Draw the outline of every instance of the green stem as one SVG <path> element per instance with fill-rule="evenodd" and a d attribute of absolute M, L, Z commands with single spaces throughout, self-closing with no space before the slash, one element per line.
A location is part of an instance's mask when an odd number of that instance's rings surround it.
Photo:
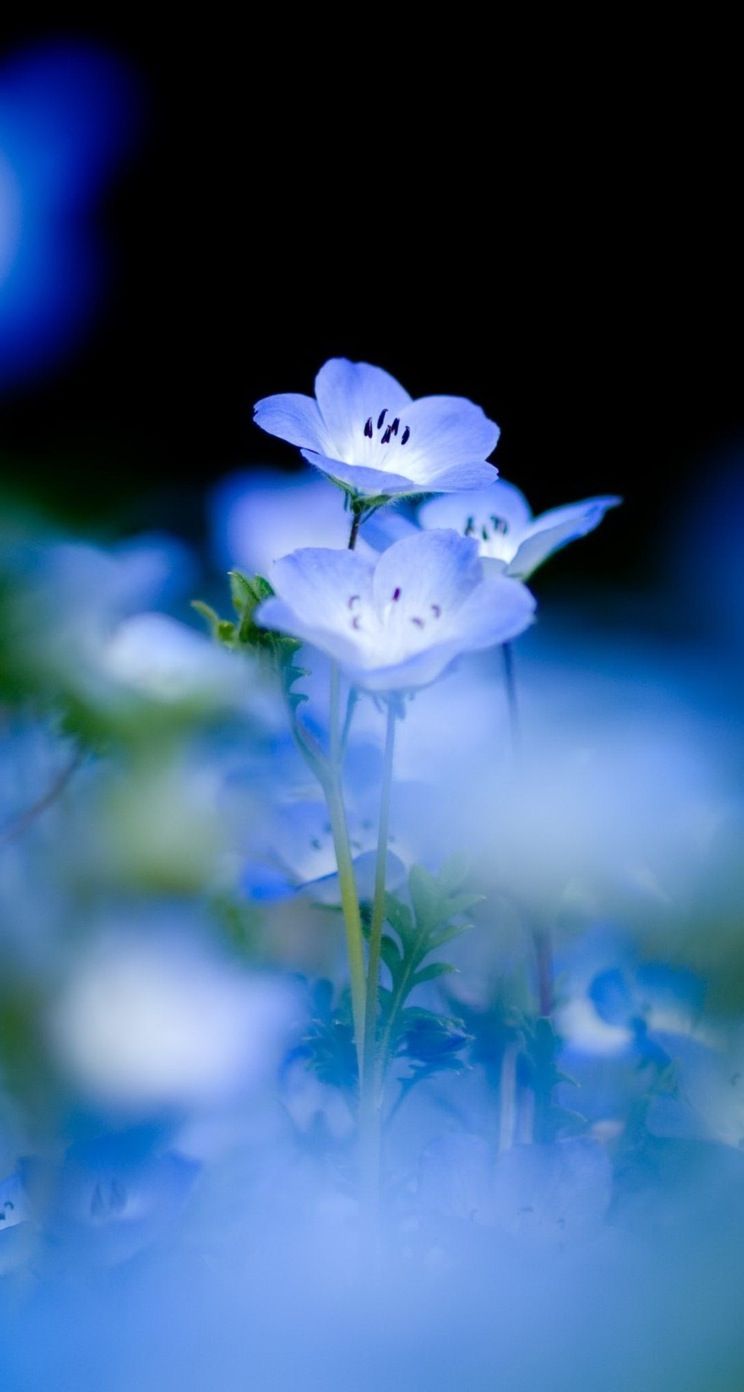
<path fill-rule="evenodd" d="M 394 701 L 389 701 L 387 707 L 387 721 L 377 845 L 373 904 L 369 939 L 365 1017 L 364 1066 L 365 1078 L 372 1087 L 375 1069 L 376 1034 L 382 933 L 385 914 L 385 898 L 387 859 L 396 717 Z"/>
<path fill-rule="evenodd" d="M 337 664 L 333 663 L 331 669 L 330 704 L 330 765 L 328 778 L 324 788 L 328 807 L 338 872 L 349 962 L 354 1032 L 361 1088 L 364 1067 L 365 1011 L 365 973 L 362 926 L 343 796 L 339 718 L 339 672 Z"/>
<path fill-rule="evenodd" d="M 357 505 L 352 505 L 352 522 L 350 534 L 348 542 L 348 549 L 354 550 L 358 534 L 362 519 L 362 511 Z"/>

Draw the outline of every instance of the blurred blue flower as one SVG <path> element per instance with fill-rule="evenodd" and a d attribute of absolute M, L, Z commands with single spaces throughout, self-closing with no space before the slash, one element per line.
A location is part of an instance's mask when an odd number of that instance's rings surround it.
<path fill-rule="evenodd" d="M 91 211 L 102 184 L 131 139 L 135 101 L 134 83 L 121 60 L 92 44 L 69 41 L 39 44 L 7 57 L 0 71 L 0 387 L 22 380 L 58 356 L 81 333 L 99 302 L 105 267 Z"/>
<path fill-rule="evenodd" d="M 164 614 L 151 611 L 131 616 L 120 624 L 102 648 L 101 655 L 102 671 L 115 682 L 154 701 L 169 704 L 185 703 L 202 707 L 228 708 L 246 697 L 248 669 L 233 653 L 214 644 L 207 636 Z"/>
<path fill-rule="evenodd" d="M 225 1101 L 259 1091 L 272 1078 L 297 1012 L 292 987 L 268 975 L 236 973 L 230 959 L 206 950 L 187 936 L 194 919 L 185 909 L 171 915 L 140 912 L 128 923 L 124 911 L 72 965 L 51 1009 L 49 1023 L 60 1066 L 81 1095 L 103 1106 L 144 1117 L 168 1109 L 184 1111 L 214 1108 Z"/>
<path fill-rule="evenodd" d="M 527 500 L 519 489 L 503 480 L 498 480 L 487 489 L 469 494 L 466 499 L 438 498 L 424 503 L 419 512 L 419 522 L 423 528 L 451 527 L 477 540 L 482 559 L 497 563 L 507 574 L 526 579 L 547 559 L 566 544 L 585 535 L 598 526 L 608 509 L 623 501 L 617 496 L 602 496 L 551 509 L 534 518 Z"/>
<path fill-rule="evenodd" d="M 358 498 L 413 495 L 428 492 L 452 492 L 485 487 L 497 477 L 495 467 L 485 462 L 496 446 L 500 429 L 466 398 L 435 396 L 414 400 L 392 376 L 380 368 L 339 358 L 329 360 L 317 375 L 315 399 L 296 393 L 274 395 L 256 403 L 255 422 L 264 430 L 302 448 L 304 458 Z"/>
<path fill-rule="evenodd" d="M 632 972 L 611 968 L 597 974 L 589 984 L 588 994 L 600 1018 L 611 1025 L 633 1026 L 638 1020 L 657 1020 L 662 1016 L 668 1024 L 672 1018 L 683 1018 L 687 1024 L 702 1012 L 705 994 L 705 984 L 695 973 L 687 969 L 672 967 L 660 962 L 641 964 Z"/>
<path fill-rule="evenodd" d="M 258 469 L 225 478 L 213 492 L 210 508 L 213 551 L 218 565 L 227 569 L 238 567 L 249 573 L 270 577 L 275 560 L 303 546 L 346 547 L 349 535 L 350 521 L 341 493 L 327 487 L 325 481 L 312 471 L 288 475 L 277 470 Z M 364 553 L 366 547 L 360 537 L 356 548 Z"/>
<path fill-rule="evenodd" d="M 272 901 L 290 897 L 300 889 L 306 890 L 319 902 L 336 904 L 341 901 L 333 841 L 326 803 L 320 799 L 304 799 L 284 804 L 265 821 L 260 839 L 254 831 L 252 838 L 252 855 L 241 876 L 242 889 L 254 900 Z M 352 807 L 348 812 L 350 843 L 354 859 L 357 890 L 362 899 L 372 899 L 376 858 L 376 825 L 373 818 L 359 813 Z M 388 855 L 387 887 L 392 891 L 406 879 L 406 869 L 399 857 L 390 851 Z"/>
<path fill-rule="evenodd" d="M 189 581 L 192 566 L 185 548 L 172 538 L 141 536 L 106 550 L 84 543 L 62 542 L 14 552 L 8 558 L 14 581 L 14 598 L 11 613 L 12 625 L 15 630 L 14 657 L 36 677 L 102 706 L 113 698 L 114 672 L 107 669 L 107 648 L 120 624 L 154 601 L 169 603 Z M 134 633 L 130 633 L 127 645 L 133 670 Z M 167 649 L 174 659 L 173 633 Z M 145 635 L 140 625 L 139 637 L 142 650 Z M 192 646 L 199 643 L 200 634 L 194 633 Z M 160 615 L 161 624 L 173 622 Z"/>
<path fill-rule="evenodd" d="M 162 1129 L 156 1125 L 138 1125 L 127 1129 L 105 1132 L 93 1139 L 79 1139 L 69 1147 L 59 1168 L 32 1157 L 22 1159 L 17 1176 L 22 1186 L 25 1213 L 33 1214 L 48 1245 L 47 1255 L 55 1266 L 75 1267 L 92 1262 L 109 1266 L 125 1262 L 159 1238 L 182 1212 L 200 1168 L 197 1161 L 169 1149 Z"/>
<path fill-rule="evenodd" d="M 514 638 L 532 622 L 535 600 L 521 582 L 501 576 L 484 575 L 475 542 L 446 531 L 420 533 L 394 544 L 373 563 L 353 552 L 306 548 L 278 561 L 273 574 L 277 594 L 259 606 L 257 622 L 312 643 L 340 663 L 350 679 L 364 689 L 381 692 L 412 689 L 432 682 L 462 653 L 481 650 Z"/>

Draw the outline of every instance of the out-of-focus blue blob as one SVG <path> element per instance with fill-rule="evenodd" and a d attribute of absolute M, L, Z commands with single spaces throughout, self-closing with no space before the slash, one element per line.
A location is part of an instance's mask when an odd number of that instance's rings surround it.
<path fill-rule="evenodd" d="M 303 799 L 275 808 L 270 816 L 259 845 L 254 835 L 251 858 L 244 867 L 241 882 L 242 890 L 252 899 L 258 901 L 275 901 L 291 897 L 298 889 L 306 890 L 319 902 L 333 904 L 340 903 L 340 890 L 327 807 L 322 800 Z M 376 824 L 370 813 L 358 807 L 352 808 L 348 818 L 358 894 L 364 899 L 371 899 L 374 891 Z M 399 888 L 406 878 L 405 867 L 397 855 L 389 851 L 387 861 L 388 870 L 386 882 L 389 890 Z"/>
<path fill-rule="evenodd" d="M 93 44 L 65 40 L 23 49 L 6 58 L 0 69 L 0 391 L 42 371 L 80 338 L 100 302 L 106 274 L 106 257 L 95 222 L 95 203 L 105 182 L 131 142 L 136 126 L 137 93 L 132 74 L 116 56 Z"/>
<path fill-rule="evenodd" d="M 351 524 L 350 514 L 345 510 L 342 494 L 310 471 L 292 475 L 269 469 L 256 469 L 235 474 L 224 479 L 213 491 L 210 508 L 213 555 L 218 565 L 228 569 L 236 566 L 250 573 L 270 577 L 274 561 L 301 547 L 312 546 L 343 548 L 347 545 Z M 367 548 L 360 542 L 357 547 L 363 554 Z"/>
<path fill-rule="evenodd" d="M 29 1159 L 21 1162 L 20 1176 L 24 1182 L 26 1210 L 36 1210 L 56 1265 L 62 1257 L 66 1265 L 89 1263 L 115 1265 L 127 1260 L 156 1240 L 180 1214 L 200 1168 L 197 1162 L 164 1147 L 159 1128 L 145 1125 L 77 1141 L 70 1147 L 59 1170 L 50 1170 L 41 1162 Z"/>
<path fill-rule="evenodd" d="M 597 1013 L 604 1022 L 613 1025 L 633 1027 L 640 1021 L 652 1020 L 662 1014 L 665 1020 L 676 1018 L 689 1022 L 699 1015 L 704 1003 L 705 983 L 689 970 L 671 967 L 659 962 L 640 965 L 631 976 L 616 968 L 599 972 L 589 985 L 588 994 Z"/>

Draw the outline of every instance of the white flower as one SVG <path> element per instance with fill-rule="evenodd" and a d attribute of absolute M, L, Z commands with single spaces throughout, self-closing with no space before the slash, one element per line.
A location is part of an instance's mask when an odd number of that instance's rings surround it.
<path fill-rule="evenodd" d="M 256 403 L 255 422 L 264 430 L 302 448 L 306 460 L 359 498 L 399 497 L 427 492 L 451 492 L 484 487 L 496 477 L 495 467 L 486 461 L 498 442 L 499 428 L 481 409 L 465 398 L 434 395 L 414 401 L 396 379 L 379 367 L 338 358 L 327 361 L 316 377 L 314 398 L 294 393 L 274 395 Z"/>
<path fill-rule="evenodd" d="M 482 558 L 496 563 L 509 575 L 526 579 L 546 560 L 559 549 L 597 527 L 608 509 L 623 501 L 617 496 L 601 496 L 551 509 L 534 518 L 526 499 L 519 489 L 503 480 L 497 480 L 489 488 L 468 494 L 466 498 L 444 497 L 427 501 L 419 511 L 419 523 L 424 528 L 451 527 L 476 540 Z"/>
<path fill-rule="evenodd" d="M 532 622 L 536 602 L 521 582 L 498 575 L 484 575 L 476 543 L 450 531 L 420 532 L 393 545 L 373 563 L 353 552 L 306 548 L 284 558 L 273 568 L 276 596 L 263 602 L 255 617 L 263 625 L 307 641 L 339 662 L 356 685 L 371 691 L 409 690 L 432 682 L 462 653 L 481 650 L 513 639 Z"/>

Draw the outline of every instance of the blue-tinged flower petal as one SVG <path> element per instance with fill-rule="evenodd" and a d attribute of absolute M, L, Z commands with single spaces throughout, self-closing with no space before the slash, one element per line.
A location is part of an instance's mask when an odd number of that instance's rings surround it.
<path fill-rule="evenodd" d="M 601 1020 L 608 1024 L 618 1026 L 626 1026 L 637 1012 L 628 980 L 623 972 L 614 967 L 596 975 L 588 987 L 588 995 Z"/>
<path fill-rule="evenodd" d="M 433 396 L 414 402 L 402 386 L 385 371 L 366 363 L 353 363 L 345 359 L 333 359 L 322 368 L 316 380 L 317 420 L 308 397 L 289 395 L 266 398 L 256 408 L 257 424 L 300 445 L 308 461 L 338 484 L 362 498 L 381 500 L 387 497 L 486 487 L 496 472 L 484 462 L 495 446 L 500 432 L 480 408 L 463 397 Z M 314 438 L 305 438 L 311 427 Z"/>
<path fill-rule="evenodd" d="M 607 510 L 621 502 L 619 497 L 612 496 L 588 499 L 578 503 L 549 510 L 539 516 L 526 528 L 517 550 L 508 567 L 509 573 L 526 579 L 551 555 L 572 541 L 586 535 L 597 527 L 602 520 Z"/>
<path fill-rule="evenodd" d="M 567 543 L 593 530 L 602 519 L 607 509 L 620 503 L 621 499 L 614 496 L 595 497 L 548 511 L 533 519 L 528 503 L 521 491 L 503 480 L 496 480 L 478 492 L 469 492 L 461 499 L 438 498 L 428 501 L 419 510 L 419 522 L 423 528 L 449 526 L 477 540 L 482 560 L 494 563 L 518 579 L 527 579 L 544 560 Z M 446 480 L 439 476 L 431 480 L 432 491 L 447 492 Z M 463 468 L 461 478 L 469 477 L 469 469 Z"/>
<path fill-rule="evenodd" d="M 364 362 L 352 362 L 344 358 L 335 358 L 328 361 L 318 372 L 315 382 L 316 398 L 328 436 L 337 448 L 347 441 L 357 442 L 360 431 L 369 417 L 376 423 L 381 411 L 395 412 L 396 408 L 407 406 L 412 401 L 409 393 L 385 370 Z M 319 446 L 320 453 L 326 452 Z"/>
<path fill-rule="evenodd" d="M 501 577 L 484 576 L 475 541 L 442 531 L 416 534 L 392 545 L 374 565 L 353 553 L 309 549 L 283 559 L 273 571 L 278 595 L 258 607 L 256 621 L 309 642 L 343 664 L 351 681 L 370 691 L 406 690 L 433 682 L 460 653 L 477 650 L 512 639 L 532 621 L 535 600 L 520 582 Z"/>
<path fill-rule="evenodd" d="M 419 399 L 406 407 L 403 419 L 410 432 L 410 438 L 406 447 L 414 457 L 426 460 L 427 472 L 432 475 L 455 464 L 486 459 L 496 447 L 500 435 L 499 427 L 485 415 L 481 408 L 465 398 L 437 395 Z"/>
<path fill-rule="evenodd" d="M 419 612 L 427 618 L 432 600 L 432 575 L 435 574 L 436 602 L 442 610 L 439 621 L 459 605 L 482 580 L 482 569 L 476 542 L 459 536 L 452 529 L 416 533 L 403 539 L 383 552 L 376 564 L 373 582 L 373 597 L 380 609 L 389 604 L 397 589 L 396 606 L 404 605 L 395 612 L 407 614 Z"/>
<path fill-rule="evenodd" d="M 326 447 L 326 436 L 317 402 L 313 398 L 297 393 L 284 393 L 261 399 L 254 408 L 254 420 L 263 430 L 292 444 L 323 452 Z"/>
<path fill-rule="evenodd" d="M 287 603 L 298 617 L 327 628 L 340 623 L 345 629 L 350 611 L 349 599 L 356 596 L 356 603 L 371 598 L 373 565 L 353 551 L 321 548 L 302 548 L 276 562 L 274 568 L 275 588 L 280 599 Z"/>
<path fill-rule="evenodd" d="M 264 601 L 255 612 L 255 622 L 261 626 L 306 642 L 319 649 L 332 659 L 351 669 L 357 650 L 351 635 L 346 637 L 330 623 L 324 624 L 321 618 L 314 620 L 297 613 L 290 604 L 275 596 Z"/>
<path fill-rule="evenodd" d="M 458 612 L 458 625 L 463 638 L 467 638 L 469 650 L 477 650 L 509 642 L 523 632 L 533 622 L 536 609 L 536 599 L 522 582 L 504 575 L 487 573 L 477 591 L 468 596 Z"/>
<path fill-rule="evenodd" d="M 362 852 L 353 861 L 355 882 L 359 898 L 363 901 L 373 899 L 377 859 L 376 850 Z M 313 897 L 317 902 L 330 905 L 336 905 L 341 903 L 339 872 L 333 872 L 306 883 L 301 888 Z M 394 892 L 406 883 L 408 875 L 405 865 L 393 852 L 388 851 L 386 857 L 385 885 L 388 892 Z"/>
<path fill-rule="evenodd" d="M 498 473 L 496 466 L 490 463 L 476 460 L 470 460 L 459 463 L 427 477 L 425 486 L 418 490 L 453 494 L 471 490 L 482 490 L 497 479 Z"/>
<path fill-rule="evenodd" d="M 210 511 L 214 553 L 221 568 L 230 569 L 237 566 L 250 573 L 270 577 L 274 561 L 303 546 L 346 547 L 350 529 L 350 517 L 340 490 L 328 488 L 326 481 L 312 469 L 289 475 L 278 470 L 253 469 L 230 476 L 219 483 L 213 493 Z M 356 548 L 364 551 L 364 542 L 360 537 Z"/>
<path fill-rule="evenodd" d="M 502 479 L 492 478 L 488 487 L 476 492 L 470 492 L 463 498 L 448 496 L 430 499 L 421 506 L 418 513 L 420 525 L 427 529 L 444 527 L 453 529 L 463 534 L 479 536 L 479 522 L 482 514 L 490 529 L 496 519 L 504 520 L 510 529 L 524 528 L 532 520 L 532 513 L 524 494 L 514 485 Z"/>
<path fill-rule="evenodd" d="M 368 497 L 411 495 L 424 490 L 407 477 L 383 470 L 354 464 L 348 464 L 338 459 L 328 457 L 310 450 L 302 450 L 302 455 L 307 461 L 327 476 L 361 495 Z"/>

